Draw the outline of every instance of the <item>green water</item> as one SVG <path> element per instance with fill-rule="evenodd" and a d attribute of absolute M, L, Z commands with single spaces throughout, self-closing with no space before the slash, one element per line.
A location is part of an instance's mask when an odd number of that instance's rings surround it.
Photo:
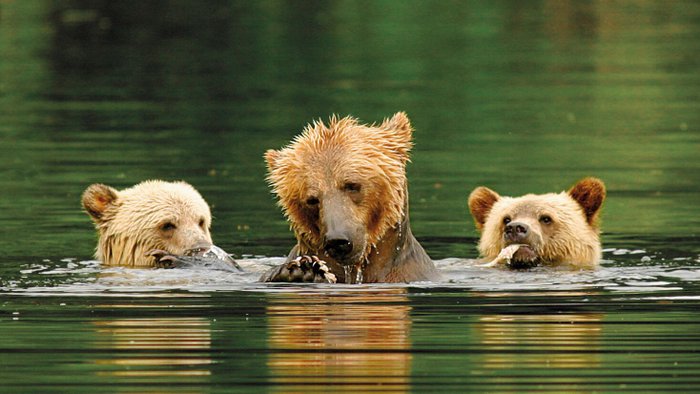
<path fill-rule="evenodd" d="M 689 1 L 586 2 L 574 1 L 307 1 L 107 2 L 11 0 L 0 4 L 0 392 L 52 392 L 411 391 L 692 392 L 700 388 L 700 4 Z M 446 276 L 443 282 L 406 285 L 310 286 L 265 285 L 254 282 L 258 274 L 288 252 L 294 241 L 265 181 L 264 150 L 283 146 L 309 122 L 336 113 L 374 122 L 403 109 L 415 127 L 415 147 L 409 170 L 412 230 Z M 239 276 L 212 271 L 103 269 L 91 259 L 96 239 L 92 225 L 80 208 L 79 196 L 90 183 L 99 182 L 122 188 L 150 178 L 183 179 L 197 187 L 212 207 L 214 242 L 237 256 L 248 273 Z M 471 189 L 483 184 L 506 195 L 564 190 L 584 175 L 604 179 L 609 190 L 603 213 L 604 262 L 597 272 L 508 272 L 475 268 L 465 260 L 475 258 L 477 237 L 465 204 Z"/>

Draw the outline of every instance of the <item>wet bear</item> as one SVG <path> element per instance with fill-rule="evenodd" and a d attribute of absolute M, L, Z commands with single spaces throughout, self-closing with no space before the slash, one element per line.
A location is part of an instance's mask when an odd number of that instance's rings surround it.
<path fill-rule="evenodd" d="M 478 249 L 484 261 L 490 262 L 494 265 L 505 263 L 513 267 L 527 267 L 540 264 L 549 265 L 566 265 L 577 268 L 594 268 L 601 258 L 601 245 L 599 237 L 599 213 L 606 195 L 605 185 L 601 180 L 594 178 L 586 178 L 574 185 L 568 192 L 541 194 L 529 194 L 519 197 L 505 197 L 486 187 L 478 187 L 469 196 L 468 205 L 477 228 L 481 233 Z"/>
<path fill-rule="evenodd" d="M 187 255 L 194 251 L 205 251 L 212 247 L 212 241 L 210 233 L 211 215 L 209 206 L 199 193 L 190 185 L 184 182 L 168 182 L 157 180 L 150 180 L 120 191 L 104 184 L 92 184 L 82 194 L 82 207 L 94 222 L 99 238 L 95 256 L 102 264 L 135 267 L 150 267 L 156 264 L 159 256 L 149 253 L 155 250 L 176 255 Z"/>
<path fill-rule="evenodd" d="M 268 150 L 265 155 L 268 168 L 268 179 L 295 234 L 297 243 L 288 256 L 288 262 L 264 275 L 262 281 L 287 281 L 297 268 L 288 264 L 301 255 L 316 255 L 328 264 L 329 270 L 343 282 L 352 283 L 360 280 L 364 282 L 405 282 L 435 279 L 439 276 L 432 261 L 412 234 L 409 221 L 406 167 L 412 145 L 412 127 L 406 113 L 400 112 L 379 124 L 365 125 L 350 117 L 340 118 L 332 117 L 327 125 L 319 121 L 309 125 L 291 144 L 280 150 Z"/>

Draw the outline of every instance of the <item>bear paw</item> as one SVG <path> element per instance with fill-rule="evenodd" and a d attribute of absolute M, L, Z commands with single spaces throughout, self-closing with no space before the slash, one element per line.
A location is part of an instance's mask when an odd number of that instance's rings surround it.
<path fill-rule="evenodd" d="M 163 250 L 155 249 L 146 253 L 147 257 L 154 257 L 154 268 L 164 268 L 168 269 L 173 268 L 180 268 L 189 264 L 192 262 L 192 258 L 189 256 L 183 256 L 172 254 Z"/>
<path fill-rule="evenodd" d="M 276 274 L 272 275 L 267 281 L 282 282 L 324 283 L 336 283 L 336 277 L 329 269 L 324 261 L 315 256 L 302 255 L 280 266 Z"/>

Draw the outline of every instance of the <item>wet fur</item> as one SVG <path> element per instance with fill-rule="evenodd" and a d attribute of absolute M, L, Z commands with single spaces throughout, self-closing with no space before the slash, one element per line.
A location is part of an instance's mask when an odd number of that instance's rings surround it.
<path fill-rule="evenodd" d="M 341 263 L 328 256 L 323 249 L 324 240 L 336 225 L 346 230 L 357 246 L 344 264 L 362 268 L 364 282 L 403 282 L 435 279 L 438 275 L 432 262 L 411 232 L 408 217 L 407 181 L 405 171 L 412 145 L 412 128 L 405 113 L 400 112 L 378 125 L 363 125 L 351 117 L 340 118 L 333 116 L 327 125 L 320 121 L 309 124 L 299 136 L 283 149 L 266 151 L 265 157 L 268 167 L 268 180 L 296 236 L 297 244 L 290 253 L 288 261 L 300 254 L 315 254 L 325 260 L 335 275 L 344 280 L 344 270 Z M 265 280 L 274 279 L 274 270 L 261 278 Z M 310 205 L 309 201 L 314 198 L 319 200 L 318 205 Z"/>
<path fill-rule="evenodd" d="M 476 226 L 481 232 L 480 242 L 478 247 L 481 255 L 485 261 L 492 261 L 507 244 L 503 236 L 504 229 L 503 218 L 507 216 L 513 220 L 527 224 L 531 232 L 528 243 L 544 264 L 559 265 L 564 264 L 581 268 L 594 268 L 601 258 L 601 246 L 599 236 L 599 215 L 606 193 L 603 182 L 595 178 L 586 178 L 576 184 L 567 192 L 536 195 L 530 194 L 519 197 L 505 197 L 483 186 L 475 189 L 469 197 L 468 204 Z M 542 215 L 549 215 L 552 219 L 552 223 L 547 225 L 541 222 Z"/>
<path fill-rule="evenodd" d="M 93 184 L 84 191 L 82 198 L 83 208 L 93 221 L 99 237 L 95 258 L 107 265 L 116 265 L 134 267 L 149 267 L 155 264 L 154 258 L 146 256 L 147 252 L 158 249 L 174 254 L 182 255 L 186 250 L 199 245 L 212 244 L 209 228 L 211 224 L 211 213 L 208 205 L 197 191 L 189 184 L 182 182 L 147 181 L 121 191 L 102 184 Z M 162 226 L 168 222 L 172 223 L 177 227 L 171 231 L 163 231 Z"/>

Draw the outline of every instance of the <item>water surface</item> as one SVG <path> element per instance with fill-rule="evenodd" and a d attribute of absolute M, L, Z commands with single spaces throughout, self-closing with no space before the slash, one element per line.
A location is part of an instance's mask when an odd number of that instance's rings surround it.
<path fill-rule="evenodd" d="M 89 392 L 372 391 L 550 391 L 554 392 L 695 391 L 700 387 L 700 241 L 700 158 L 700 5 L 689 1 L 607 3 L 567 1 L 421 2 L 362 1 L 124 2 L 34 1 L 0 2 L 0 354 L 0 380 L 4 392 Z M 372 123 L 401 110 L 408 112 L 415 128 L 415 147 L 408 171 L 413 231 L 445 275 L 441 282 L 388 285 L 293 285 L 256 283 L 260 271 L 281 261 L 294 240 L 265 182 L 264 150 L 282 147 L 312 119 L 351 114 Z M 80 211 L 79 196 L 90 183 L 99 182 L 122 188 L 150 178 L 186 180 L 197 187 L 212 207 L 214 242 L 239 258 L 247 273 L 240 275 L 210 270 L 133 270 L 102 267 L 91 259 L 96 239 L 89 217 Z M 477 234 L 467 212 L 466 197 L 473 188 L 483 184 L 505 195 L 562 191 L 586 175 L 604 179 L 609 191 L 603 212 L 604 260 L 597 271 L 577 272 L 552 270 L 508 271 L 475 267 Z"/>

